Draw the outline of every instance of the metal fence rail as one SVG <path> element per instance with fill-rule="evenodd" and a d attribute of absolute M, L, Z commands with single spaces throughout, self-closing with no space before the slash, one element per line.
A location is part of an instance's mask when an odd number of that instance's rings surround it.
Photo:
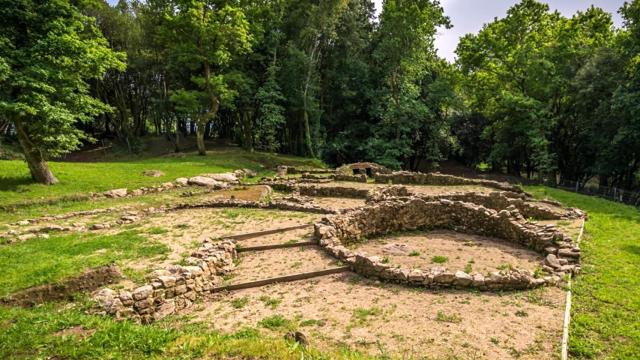
<path fill-rule="evenodd" d="M 609 200 L 619 202 L 638 207 L 640 207 L 640 192 L 636 191 L 632 191 L 615 187 L 600 186 L 593 184 L 588 184 L 581 187 L 579 183 L 574 181 L 565 181 L 561 184 L 555 185 L 550 185 L 550 186 L 565 190 L 587 195 L 602 197 Z"/>

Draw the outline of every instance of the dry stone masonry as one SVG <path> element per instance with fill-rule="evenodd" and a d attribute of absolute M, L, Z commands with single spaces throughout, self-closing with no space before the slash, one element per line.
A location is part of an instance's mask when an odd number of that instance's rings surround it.
<path fill-rule="evenodd" d="M 466 185 L 475 185 L 493 188 L 500 190 L 521 193 L 525 192 L 520 187 L 506 183 L 490 180 L 465 178 L 456 176 L 437 173 L 426 173 L 403 171 L 398 171 L 388 174 L 377 174 L 375 177 L 375 183 L 392 184 L 404 184 L 427 185 L 443 186 Z"/>
<path fill-rule="evenodd" d="M 94 298 L 99 306 L 99 312 L 121 318 L 130 318 L 145 323 L 160 319 L 172 314 L 177 311 L 191 306 L 196 299 L 204 293 L 209 292 L 223 281 L 222 276 L 234 269 L 234 261 L 237 256 L 235 244 L 230 239 L 215 243 L 209 240 L 205 240 L 201 247 L 193 253 L 187 260 L 188 266 L 172 266 L 165 270 L 155 271 L 149 283 L 136 288 L 131 291 L 125 290 L 116 291 L 109 288 L 102 289 L 95 294 Z"/>
<path fill-rule="evenodd" d="M 443 199 L 435 201 L 427 201 L 414 197 L 403 199 L 387 199 L 350 212 L 325 219 L 315 225 L 315 232 L 319 242 L 329 253 L 350 265 L 353 270 L 362 275 L 412 285 L 434 288 L 450 287 L 459 288 L 475 288 L 481 290 L 502 290 L 523 289 L 558 283 L 564 275 L 579 272 L 580 249 L 572 244 L 572 239 L 550 225 L 541 226 L 527 222 L 517 209 L 496 211 L 480 205 Z M 452 271 L 440 266 L 424 269 L 411 269 L 384 263 L 382 258 L 351 250 L 349 246 L 373 237 L 399 231 L 415 230 L 444 229 L 504 239 L 513 243 L 525 246 L 546 256 L 545 262 L 540 267 L 541 271 L 536 273 L 521 269 L 502 270 L 486 274 L 468 274 L 461 270 Z"/>
<path fill-rule="evenodd" d="M 430 195 L 414 193 L 403 186 L 396 185 L 382 188 L 369 192 L 367 199 L 368 202 L 378 202 L 386 199 L 416 197 L 420 198 L 428 202 L 443 199 L 466 202 L 480 205 L 497 211 L 517 209 L 524 218 L 531 218 L 543 220 L 578 219 L 586 216 L 581 210 L 573 208 L 556 209 L 542 205 L 542 202 L 533 202 L 525 194 L 508 191 L 498 191 L 489 193 L 473 192 L 459 192 L 436 195 Z"/>

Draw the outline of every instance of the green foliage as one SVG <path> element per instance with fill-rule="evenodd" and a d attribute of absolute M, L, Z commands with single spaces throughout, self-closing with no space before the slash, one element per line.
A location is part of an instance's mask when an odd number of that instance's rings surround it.
<path fill-rule="evenodd" d="M 376 67 L 374 71 L 379 81 L 375 86 L 375 92 L 372 99 L 372 116 L 378 120 L 368 151 L 370 158 L 395 169 L 407 163 L 409 167 L 414 168 L 416 164 L 408 162 L 409 158 L 420 158 L 429 161 L 441 160 L 448 137 L 448 125 L 444 112 L 446 100 L 452 93 L 442 73 L 446 72 L 447 65 L 436 58 L 433 43 L 437 26 L 449 26 L 448 18 L 444 16 L 442 8 L 437 2 L 425 1 L 400 1 L 390 0 L 384 2 L 373 57 Z"/>
<path fill-rule="evenodd" d="M 81 15 L 69 1 L 41 2 L 26 0 L 0 2 L 0 16 L 4 19 L 0 28 L 0 79 L 2 86 L 0 93 L 0 110 L 9 119 L 23 123 L 31 141 L 40 151 L 50 156 L 57 156 L 77 148 L 84 135 L 75 125 L 79 122 L 89 121 L 110 108 L 90 95 L 88 80 L 96 80 L 109 68 L 124 69 L 124 54 L 112 51 L 92 19 Z"/>
<path fill-rule="evenodd" d="M 442 311 L 438 311 L 436 315 L 436 316 L 435 320 L 441 322 L 455 323 L 459 323 L 463 320 L 462 319 L 459 315 L 455 314 L 446 314 L 446 313 Z"/>
<path fill-rule="evenodd" d="M 285 109 L 281 104 L 286 100 L 282 94 L 276 77 L 278 69 L 277 65 L 273 64 L 267 68 L 267 77 L 265 83 L 256 93 L 256 99 L 258 103 L 258 110 L 259 114 L 256 120 L 255 134 L 256 140 L 256 147 L 259 149 L 273 152 L 280 147 L 278 136 L 278 132 L 285 123 L 286 119 L 284 115 Z"/>
<path fill-rule="evenodd" d="M 432 263 L 441 264 L 448 262 L 448 257 L 444 256 L 437 255 L 432 257 L 431 260 Z"/>
<path fill-rule="evenodd" d="M 159 184 L 180 177 L 188 177 L 204 173 L 225 172 L 243 168 L 249 168 L 257 171 L 262 175 L 268 175 L 277 164 L 319 167 L 324 165 L 319 161 L 297 157 L 285 156 L 257 152 L 249 153 L 230 148 L 221 148 L 210 152 L 212 156 L 203 158 L 193 155 L 181 157 L 161 157 L 149 158 L 133 157 L 128 160 L 122 158 L 116 162 L 86 163 L 52 162 L 51 167 L 58 175 L 60 182 L 57 186 L 51 187 L 30 183 L 29 175 L 21 161 L 0 161 L 0 205 L 6 209 L 16 205 L 28 203 L 38 203 L 67 196 L 71 200 L 78 195 L 125 187 L 130 189 Z M 166 176 L 158 178 L 143 176 L 142 172 L 150 169 L 162 170 Z M 57 206 L 52 206 L 50 210 L 55 210 Z M 105 177 L 105 172 L 112 176 Z"/>
<path fill-rule="evenodd" d="M 13 122 L 34 180 L 48 184 L 55 183 L 55 179 L 47 170 L 43 159 L 48 156 L 58 156 L 78 148 L 82 140 L 87 139 L 84 132 L 78 127 L 78 123 L 87 123 L 110 108 L 90 94 L 89 81 L 98 80 L 107 69 L 124 70 L 124 54 L 112 52 L 93 19 L 83 15 L 68 1 L 40 2 L 28 0 L 0 1 L 0 16 L 3 20 L 0 26 L 0 109 L 1 116 Z"/>
<path fill-rule="evenodd" d="M 477 34 L 469 34 L 462 38 L 457 49 L 458 63 L 463 74 L 463 87 L 468 99 L 466 106 L 471 115 L 457 117 L 455 129 L 463 147 L 462 152 L 469 165 L 488 160 L 494 170 L 506 169 L 508 173 L 519 176 L 526 173 L 530 178 L 535 172 L 540 179 L 555 183 L 557 174 L 561 184 L 577 180 L 579 188 L 596 175 L 602 186 L 611 185 L 628 188 L 637 186 L 638 157 L 637 122 L 631 120 L 631 110 L 639 97 L 633 87 L 633 49 L 637 40 L 633 35 L 635 1 L 624 6 L 621 12 L 625 17 L 627 29 L 617 33 L 613 31 L 611 15 L 598 8 L 592 7 L 569 18 L 550 11 L 548 5 L 532 0 L 524 0 L 509 9 L 507 16 L 489 23 Z"/>
<path fill-rule="evenodd" d="M 291 327 L 292 323 L 291 321 L 278 314 L 279 315 L 275 315 L 262 319 L 259 323 L 259 325 L 265 328 L 272 330 L 276 330 Z"/>
<path fill-rule="evenodd" d="M 249 298 L 245 296 L 245 297 L 238 298 L 234 298 L 231 302 L 232 307 L 236 309 L 240 309 L 244 307 L 248 304 L 249 300 Z"/>
<path fill-rule="evenodd" d="M 323 360 L 336 359 L 370 359 L 371 357 L 351 351 L 330 352 L 304 348 L 287 343 L 281 336 L 273 338 L 262 335 L 256 328 L 245 328 L 231 334 L 224 334 L 209 330 L 202 324 L 185 324 L 169 319 L 150 324 L 136 324 L 132 322 L 116 320 L 109 317 L 87 315 L 83 309 L 68 308 L 61 304 L 48 304 L 32 308 L 10 307 L 0 307 L 0 321 L 3 325 L 0 330 L 0 358 L 46 358 L 55 356 L 74 359 L 135 358 L 241 358 L 282 360 L 313 359 Z M 64 329 L 81 329 L 79 334 L 63 333 Z"/>

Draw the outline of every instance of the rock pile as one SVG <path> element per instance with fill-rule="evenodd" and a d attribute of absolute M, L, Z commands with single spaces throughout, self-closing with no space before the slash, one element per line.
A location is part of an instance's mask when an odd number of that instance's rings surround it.
<path fill-rule="evenodd" d="M 365 183 L 367 182 L 367 176 L 364 174 L 357 174 L 353 175 L 343 174 L 337 174 L 333 176 L 333 177 L 335 181 L 347 181 Z"/>
<path fill-rule="evenodd" d="M 216 180 L 210 177 L 204 176 L 196 176 L 188 179 L 188 184 L 191 185 L 207 187 L 213 189 L 223 189 L 228 187 L 227 183 Z"/>
<path fill-rule="evenodd" d="M 358 162 L 344 165 L 338 168 L 335 172 L 346 175 L 356 175 L 360 174 L 368 176 L 374 177 L 378 174 L 387 174 L 393 171 L 381 165 L 375 163 L 369 162 Z"/>
<path fill-rule="evenodd" d="M 407 199 L 399 199 L 387 200 L 323 220 L 315 225 L 315 232 L 320 244 L 330 253 L 351 266 L 353 270 L 363 275 L 404 283 L 429 287 L 471 287 L 483 290 L 525 289 L 559 282 L 564 275 L 579 272 L 580 249 L 572 243 L 572 239 L 550 225 L 541 226 L 528 223 L 517 209 L 496 211 L 480 205 L 450 200 L 426 201 L 419 198 L 412 197 Z M 520 269 L 504 270 L 487 274 L 468 274 L 462 271 L 449 271 L 445 268 L 439 267 L 424 270 L 399 267 L 384 263 L 381 258 L 350 250 L 346 247 L 367 238 L 399 231 L 412 230 L 417 229 L 445 229 L 461 232 L 499 238 L 525 246 L 547 256 L 539 274 Z"/>

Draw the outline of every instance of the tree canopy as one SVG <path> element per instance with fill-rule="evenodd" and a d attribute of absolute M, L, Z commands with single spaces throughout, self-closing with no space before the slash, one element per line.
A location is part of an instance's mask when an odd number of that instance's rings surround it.
<path fill-rule="evenodd" d="M 640 0 L 629 1 L 620 10 L 625 25 L 616 30 L 610 14 L 594 6 L 568 17 L 535 0 L 523 0 L 477 32 L 460 38 L 455 64 L 439 58 L 433 43 L 438 30 L 452 25 L 438 0 L 386 0 L 377 17 L 372 0 L 285 0 L 265 1 L 225 0 L 122 0 L 112 7 L 105 0 L 1 1 L 0 66 L 0 130 L 6 133 L 12 123 L 35 179 L 47 183 L 56 182 L 44 163 L 96 138 L 115 138 L 135 153 L 144 135 L 163 135 L 181 152 L 185 137 L 195 136 L 199 154 L 206 155 L 206 139 L 223 139 L 249 149 L 318 157 L 334 165 L 355 161 L 375 161 L 394 168 L 429 170 L 450 158 L 471 166 L 563 184 L 596 180 L 602 186 L 639 187 L 640 149 L 639 93 Z"/>

